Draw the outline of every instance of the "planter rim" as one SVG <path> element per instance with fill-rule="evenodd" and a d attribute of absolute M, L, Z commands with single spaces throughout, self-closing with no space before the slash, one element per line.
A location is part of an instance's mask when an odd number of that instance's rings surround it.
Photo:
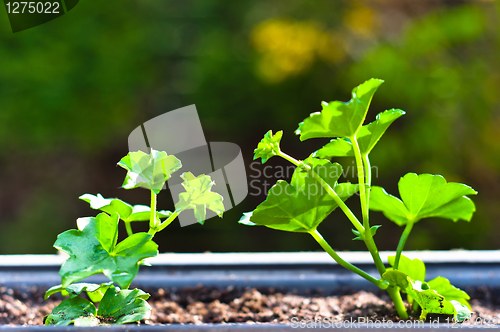
<path fill-rule="evenodd" d="M 325 252 L 267 252 L 245 253 L 239 252 L 237 253 L 163 253 L 156 257 L 147 259 L 146 263 L 156 266 L 191 266 L 196 265 L 200 266 L 231 265 L 285 265 L 290 264 L 311 265 L 336 264 Z M 442 250 L 434 251 L 427 250 L 423 251 L 405 251 L 404 255 L 413 258 L 420 258 L 427 264 L 434 264 L 451 263 L 455 264 L 464 263 L 470 264 L 477 263 L 500 263 L 500 250 Z M 0 267 L 38 266 L 42 267 L 58 266 L 62 264 L 66 258 L 62 255 L 0 255 Z M 346 260 L 354 264 L 372 264 L 373 262 L 369 253 L 360 251 L 338 252 Z M 395 251 L 384 251 L 380 252 L 383 261 L 387 264 L 387 257 L 395 254 Z"/>

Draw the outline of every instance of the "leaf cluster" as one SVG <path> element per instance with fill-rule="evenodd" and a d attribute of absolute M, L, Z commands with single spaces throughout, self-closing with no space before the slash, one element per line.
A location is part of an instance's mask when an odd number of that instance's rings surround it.
<path fill-rule="evenodd" d="M 76 326 L 90 326 L 133 323 L 150 317 L 151 308 L 147 301 L 150 295 L 139 289 L 130 290 L 117 288 L 110 283 L 101 284 L 77 283 L 64 288 L 62 285 L 56 286 L 48 290 L 45 297 L 46 299 L 56 293 L 62 293 L 69 297 L 53 309 L 52 313 L 46 317 L 45 322 L 48 325 L 65 326 L 72 324 Z"/>
<path fill-rule="evenodd" d="M 417 258 L 411 259 L 403 255 L 401 255 L 398 269 L 389 269 L 381 276 L 392 285 L 399 288 L 407 294 L 408 301 L 411 307 L 415 310 L 420 309 L 420 319 L 425 320 L 428 314 L 439 314 L 452 315 L 456 321 L 460 322 L 470 318 L 472 314 L 469 295 L 464 291 L 452 285 L 446 277 L 439 276 L 425 283 L 426 273 L 425 264 Z M 389 256 L 389 263 L 394 266 L 395 256 Z"/>

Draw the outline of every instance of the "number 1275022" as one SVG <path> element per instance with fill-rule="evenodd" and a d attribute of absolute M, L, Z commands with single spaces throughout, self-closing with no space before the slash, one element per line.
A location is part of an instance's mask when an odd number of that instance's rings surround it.
<path fill-rule="evenodd" d="M 6 2 L 5 6 L 9 14 L 60 14 L 60 3 L 55 1 L 53 2 L 31 1 L 14 1 L 10 2 Z"/>

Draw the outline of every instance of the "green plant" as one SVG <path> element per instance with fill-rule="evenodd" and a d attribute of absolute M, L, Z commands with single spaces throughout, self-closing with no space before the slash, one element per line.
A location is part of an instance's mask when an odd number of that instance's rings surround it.
<path fill-rule="evenodd" d="M 129 204 L 117 198 L 108 199 L 98 195 L 85 194 L 79 198 L 89 203 L 91 208 L 102 211 L 96 217 L 78 218 L 77 223 L 78 229 L 69 230 L 59 234 L 54 247 L 69 256 L 59 271 L 62 280 L 61 284 L 53 287 L 46 292 L 46 298 L 58 292 L 67 297 L 46 317 L 45 324 L 50 325 L 89 325 L 122 324 L 136 322 L 148 317 L 152 309 L 146 301 L 150 295 L 139 289 L 128 289 L 138 272 L 140 265 L 144 263 L 144 259 L 156 256 L 158 252 L 158 246 L 153 240 L 154 236 L 173 222 L 182 212 L 192 209 L 198 222 L 204 223 L 207 208 L 222 217 L 224 209 L 222 196 L 210 190 L 214 183 L 208 175 L 195 176 L 188 171 L 181 175 L 185 191 L 179 194 L 179 200 L 174 211 L 157 211 L 157 196 L 173 173 L 181 168 L 181 160 L 164 152 L 151 149 L 149 154 L 139 151 L 129 153 L 119 161 L 118 165 L 128 171 L 122 186 L 125 189 L 144 188 L 150 190 L 150 206 Z M 111 282 L 100 284 L 78 283 L 84 279 L 95 274 L 104 274 Z M 149 231 L 133 233 L 132 222 L 149 222 Z M 120 219 L 123 223 L 128 236 L 122 241 L 118 242 Z"/>
<path fill-rule="evenodd" d="M 428 313 L 453 315 L 456 320 L 461 321 L 471 316 L 469 297 L 465 292 L 455 287 L 443 276 L 425 282 L 425 265 L 421 260 L 408 258 L 402 254 L 407 239 L 414 225 L 422 219 L 433 217 L 470 221 L 475 208 L 474 204 L 466 195 L 476 195 L 475 190 L 464 184 L 448 182 L 440 175 L 408 173 L 399 180 L 400 199 L 387 193 L 383 188 L 373 186 L 369 154 L 392 122 L 406 113 L 396 108 L 387 110 L 377 115 L 375 121 L 364 125 L 365 120 L 372 97 L 383 81 L 378 79 L 371 79 L 353 89 L 351 101 L 345 102 L 336 101 L 322 103 L 322 111 L 313 113 L 300 124 L 296 132 L 301 141 L 314 138 L 331 138 L 330 142 L 303 160 L 298 160 L 283 152 L 280 147 L 282 132 L 267 132 L 255 150 L 254 159 L 260 158 L 264 164 L 272 156 L 279 156 L 297 166 L 289 183 L 280 179 L 269 191 L 266 199 L 253 212 L 245 213 L 239 222 L 248 225 L 259 225 L 284 231 L 309 233 L 327 253 L 339 264 L 387 291 L 400 318 L 408 319 L 408 311 L 400 293 L 404 293 L 413 311 L 420 310 L 420 319 L 425 319 Z M 335 208 L 340 208 L 354 227 L 355 240 L 363 241 L 371 255 L 380 277 L 373 276 L 343 259 L 339 255 L 318 231 L 318 226 Z M 390 268 L 386 266 L 380 256 L 374 238 L 380 225 L 370 225 L 370 210 L 383 212 L 389 220 L 404 228 L 394 257 L 389 257 Z M 358 183 L 338 182 L 343 170 L 340 164 L 329 161 L 335 157 L 354 157 L 356 166 Z M 358 191 L 361 208 L 360 220 L 344 202 Z"/>

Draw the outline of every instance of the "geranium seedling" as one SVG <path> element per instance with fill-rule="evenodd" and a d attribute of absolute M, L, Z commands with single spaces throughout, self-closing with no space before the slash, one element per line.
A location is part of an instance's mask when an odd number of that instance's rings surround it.
<path fill-rule="evenodd" d="M 93 209 L 101 211 L 96 217 L 78 218 L 77 229 L 68 230 L 60 234 L 53 246 L 69 256 L 60 268 L 61 284 L 53 287 L 46 292 L 46 298 L 56 293 L 60 293 L 67 298 L 62 301 L 45 320 L 46 325 L 69 325 L 88 326 L 133 323 L 150 317 L 151 308 L 147 302 L 150 295 L 139 289 L 128 289 L 138 272 L 145 259 L 158 255 L 158 246 L 153 240 L 154 236 L 169 225 L 183 212 L 193 210 L 197 220 L 201 223 L 205 220 L 207 208 L 221 217 L 224 209 L 222 196 L 211 190 L 214 184 L 210 176 L 204 174 L 196 176 L 189 172 L 181 174 L 185 191 L 179 194 L 179 200 L 174 211 L 157 210 L 157 196 L 173 173 L 181 168 L 181 161 L 174 156 L 162 151 L 151 150 L 150 154 L 140 151 L 129 153 L 119 161 L 118 165 L 128 171 L 122 186 L 125 189 L 144 188 L 150 191 L 150 205 L 133 205 L 116 198 L 107 199 L 100 195 L 85 194 L 79 197 Z M 81 283 L 85 278 L 101 273 L 111 281 L 101 284 Z M 132 224 L 136 222 L 149 222 L 149 231 L 134 233 Z M 119 228 L 122 223 L 128 236 L 119 242 Z"/>
<path fill-rule="evenodd" d="M 398 183 L 400 198 L 388 194 L 383 188 L 373 186 L 369 155 L 390 125 L 406 112 L 398 109 L 391 109 L 378 114 L 373 122 L 364 124 L 373 95 L 383 82 L 379 79 L 370 79 L 353 89 L 351 101 L 322 102 L 322 111 L 313 113 L 300 123 L 296 132 L 301 141 L 316 138 L 330 138 L 329 142 L 303 160 L 298 160 L 282 151 L 280 145 L 283 132 L 267 132 L 255 150 L 254 159 L 260 158 L 263 163 L 275 156 L 283 158 L 296 166 L 290 182 L 280 180 L 269 190 L 266 200 L 256 207 L 254 211 L 244 214 L 239 223 L 252 226 L 259 225 L 278 230 L 310 234 L 324 250 L 340 265 L 387 291 L 400 318 L 408 319 L 408 309 L 419 313 L 420 319 L 426 319 L 427 314 L 442 314 L 451 315 L 459 322 L 471 317 L 471 309 L 467 293 L 455 287 L 444 277 L 438 277 L 426 282 L 425 265 L 421 260 L 408 258 L 402 254 L 406 242 L 414 225 L 421 220 L 432 217 L 450 219 L 455 222 L 461 220 L 470 221 L 475 209 L 474 202 L 467 196 L 478 194 L 475 190 L 464 184 L 448 182 L 440 175 L 408 173 L 401 178 Z M 372 257 L 380 276 L 373 276 L 343 259 L 318 231 L 318 226 L 337 208 L 341 209 L 353 226 L 354 239 L 363 241 Z M 389 220 L 404 228 L 395 255 L 389 258 L 390 266 L 386 266 L 380 256 L 374 238 L 381 225 L 371 225 L 369 210 L 382 212 Z M 338 157 L 353 157 L 356 165 L 358 183 L 339 182 L 343 166 L 330 160 Z M 355 215 L 345 202 L 358 191 L 361 210 L 361 219 Z M 408 306 L 404 303 L 401 293 L 406 294 Z"/>

